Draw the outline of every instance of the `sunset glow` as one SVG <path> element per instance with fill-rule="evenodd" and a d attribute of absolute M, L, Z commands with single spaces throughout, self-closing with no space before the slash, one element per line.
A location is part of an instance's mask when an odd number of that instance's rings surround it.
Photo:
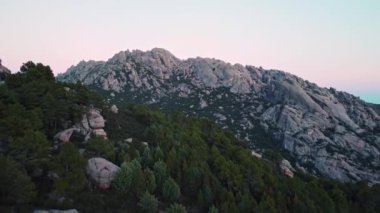
<path fill-rule="evenodd" d="M 218 0 L 208 0 L 176 1 L 172 0 L 154 1 L 143 0 L 139 1 L 63 0 L 0 0 L 0 57 L 5 65 L 15 73 L 21 64 L 29 60 L 50 65 L 56 74 L 66 71 L 66 69 L 82 60 L 106 60 L 118 52 L 129 49 L 149 50 L 155 47 L 165 48 L 178 57 L 183 59 L 201 56 L 221 59 L 231 63 L 259 66 L 269 69 L 283 70 L 325 87 L 332 87 L 352 93 L 370 102 L 380 103 L 380 1 L 374 0 L 352 1 L 354 0 L 318 1 L 292 0 L 288 1 L 265 1 L 243 0 L 236 1 Z"/>

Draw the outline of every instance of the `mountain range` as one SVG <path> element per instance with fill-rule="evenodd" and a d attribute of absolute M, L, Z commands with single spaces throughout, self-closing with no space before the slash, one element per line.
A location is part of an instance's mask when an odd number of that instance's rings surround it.
<path fill-rule="evenodd" d="M 343 182 L 367 181 L 371 184 L 380 183 L 380 114 L 378 105 L 370 104 L 348 93 L 331 88 L 324 88 L 289 73 L 277 70 L 269 70 L 253 66 L 227 63 L 220 60 L 200 57 L 181 60 L 165 49 L 155 48 L 149 51 L 136 50 L 119 52 L 107 61 L 83 61 L 71 67 L 63 74 L 57 76 L 58 81 L 75 83 L 79 81 L 107 97 L 108 102 L 118 104 L 133 103 L 154 105 L 166 111 L 179 111 L 191 116 L 204 117 L 215 121 L 222 127 L 231 131 L 238 138 L 246 141 L 248 146 L 253 150 L 260 153 L 267 149 L 275 148 L 284 151 L 299 170 L 336 179 Z M 262 134 L 269 134 L 274 140 L 267 140 Z"/>

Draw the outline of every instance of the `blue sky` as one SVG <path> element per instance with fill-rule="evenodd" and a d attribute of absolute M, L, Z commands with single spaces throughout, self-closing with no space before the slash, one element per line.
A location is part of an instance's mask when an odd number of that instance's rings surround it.
<path fill-rule="evenodd" d="M 167 49 L 180 58 L 197 57 L 197 56 L 218 58 L 233 63 L 248 64 L 287 71 L 325 87 L 332 87 L 352 93 L 371 102 L 380 103 L 380 1 L 376 0 L 317 0 L 267 0 L 263 1 L 247 0 L 175 0 L 142 0 L 136 1 L 118 0 L 0 0 L 0 25 L 2 29 L 0 36 L 0 55 L 4 64 L 14 71 L 25 61 L 31 60 L 49 64 L 56 73 L 64 72 L 68 67 L 84 59 L 106 60 L 119 51 L 129 49 L 138 49 L 147 50 L 157 46 Z"/>

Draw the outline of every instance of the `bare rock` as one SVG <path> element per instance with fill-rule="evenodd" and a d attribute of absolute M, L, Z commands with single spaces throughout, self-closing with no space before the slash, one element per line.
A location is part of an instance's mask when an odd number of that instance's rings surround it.
<path fill-rule="evenodd" d="M 65 143 L 70 141 L 70 139 L 74 131 L 78 131 L 79 133 L 79 129 L 75 128 L 71 128 L 67 129 L 57 133 L 54 137 L 55 142 L 56 141 Z"/>
<path fill-rule="evenodd" d="M 100 129 L 105 127 L 105 121 L 101 114 L 100 115 L 100 110 L 95 108 L 91 108 L 87 113 L 87 117 L 90 127 L 94 129 Z"/>
<path fill-rule="evenodd" d="M 295 171 L 293 167 L 291 166 L 290 162 L 285 159 L 283 159 L 280 163 L 280 168 L 284 175 L 292 178 L 294 175 L 293 171 L 294 172 Z"/>
<path fill-rule="evenodd" d="M 89 176 L 89 177 L 98 187 L 102 189 L 106 189 L 109 188 L 116 175 L 120 168 L 111 162 L 103 158 L 92 158 L 88 160 L 86 171 Z"/>
<path fill-rule="evenodd" d="M 116 105 L 112 105 L 110 109 L 111 111 L 112 112 L 116 114 L 118 113 L 118 107 Z"/>

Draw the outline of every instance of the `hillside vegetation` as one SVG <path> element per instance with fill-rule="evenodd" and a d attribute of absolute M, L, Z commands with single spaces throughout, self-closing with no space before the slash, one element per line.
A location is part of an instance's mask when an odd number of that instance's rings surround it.
<path fill-rule="evenodd" d="M 168 212 L 357 212 L 380 212 L 380 185 L 369 186 L 364 182 L 353 184 L 342 184 L 332 180 L 317 178 L 297 171 L 293 178 L 282 175 L 277 165 L 282 159 L 282 155 L 274 151 L 267 151 L 261 159 L 252 155 L 250 150 L 230 133 L 208 120 L 191 118 L 179 113 L 171 113 L 165 114 L 156 109 L 141 105 L 120 106 L 118 113 L 111 112 L 108 105 L 98 96 L 80 84 L 57 83 L 49 67 L 29 62 L 22 66 L 19 73 L 7 76 L 0 87 L 0 212 L 29 212 L 35 209 L 65 209 L 74 208 L 81 212 L 156 212 L 160 210 Z M 56 133 L 80 121 L 82 115 L 91 105 L 100 108 L 107 122 L 105 129 L 109 139 L 93 137 L 89 141 L 75 140 L 60 144 L 56 148 L 53 138 Z M 102 157 L 121 167 L 110 188 L 106 189 L 98 189 L 86 176 L 86 162 L 93 157 Z"/>

